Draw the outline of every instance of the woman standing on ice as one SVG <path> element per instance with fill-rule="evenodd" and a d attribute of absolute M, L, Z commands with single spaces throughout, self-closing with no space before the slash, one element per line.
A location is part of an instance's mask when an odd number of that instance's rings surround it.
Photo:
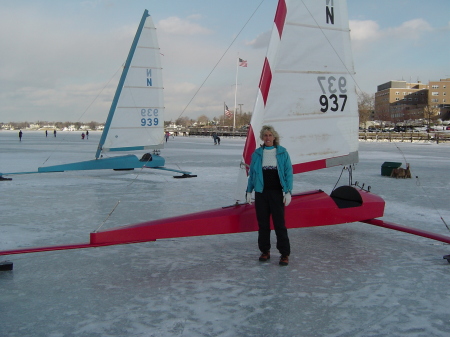
<path fill-rule="evenodd" d="M 277 239 L 277 248 L 281 255 L 279 264 L 285 266 L 289 264 L 290 244 L 287 231 L 285 224 L 284 209 L 291 201 L 291 193 L 293 186 L 293 172 L 289 154 L 285 148 L 279 145 L 279 136 L 272 126 L 268 125 L 264 125 L 260 132 L 260 138 L 264 143 L 261 147 L 256 149 L 253 153 L 249 171 L 248 183 L 246 193 L 246 199 L 247 203 L 251 203 L 251 193 L 255 189 L 255 208 L 259 228 L 258 235 L 258 245 L 262 254 L 258 260 L 264 262 L 270 259 L 270 235 L 271 231 L 270 226 L 270 215 L 272 218 Z"/>

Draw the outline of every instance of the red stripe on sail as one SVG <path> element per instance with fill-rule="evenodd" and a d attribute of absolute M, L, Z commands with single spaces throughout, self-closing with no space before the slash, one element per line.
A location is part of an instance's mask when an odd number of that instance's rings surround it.
<path fill-rule="evenodd" d="M 323 160 L 319 160 L 305 163 L 301 163 L 293 165 L 293 173 L 296 174 L 326 168 L 326 161 L 324 158 Z"/>
<path fill-rule="evenodd" d="M 285 0 L 279 0 L 277 8 L 275 17 L 274 22 L 278 30 L 280 38 L 281 38 L 284 25 L 287 13 L 287 9 L 286 5 Z"/>
<path fill-rule="evenodd" d="M 243 154 L 244 162 L 248 165 L 250 165 L 251 161 L 251 157 L 253 153 L 256 148 L 256 143 L 252 126 L 250 125 L 249 129 L 248 129 L 246 141 L 244 148 Z M 247 171 L 248 173 L 248 168 Z"/>
<path fill-rule="evenodd" d="M 259 87 L 264 103 L 264 108 L 266 105 L 268 96 L 272 79 L 272 73 L 270 65 L 268 60 L 266 56 L 264 63 L 262 71 L 260 80 Z M 253 127 L 250 125 L 248 132 L 243 154 L 244 162 L 249 166 L 251 162 L 251 157 L 253 153 L 256 148 L 256 144 Z M 280 37 L 281 38 L 282 33 L 287 13 L 287 8 L 285 0 L 279 0 L 274 20 L 276 26 Z"/>
<path fill-rule="evenodd" d="M 351 158 L 348 154 L 342 156 L 334 157 L 303 163 L 301 163 L 293 165 L 293 174 L 311 171 L 339 165 L 345 165 L 350 162 L 349 161 L 348 156 L 351 160 Z M 338 159 L 332 162 L 327 162 L 328 159 Z"/>
<path fill-rule="evenodd" d="M 269 91 L 272 78 L 272 75 L 270 66 L 267 57 L 265 59 L 260 81 L 259 86 L 263 98 L 264 104 L 265 107 L 266 103 Z"/>

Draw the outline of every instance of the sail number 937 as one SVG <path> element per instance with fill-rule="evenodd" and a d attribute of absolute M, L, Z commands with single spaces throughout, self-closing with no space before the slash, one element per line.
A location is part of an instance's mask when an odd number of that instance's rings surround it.
<path fill-rule="evenodd" d="M 158 109 L 150 109 L 152 108 L 144 109 L 145 108 L 141 109 L 141 126 L 157 126 L 159 123 L 158 113 L 159 113 Z"/>
<path fill-rule="evenodd" d="M 321 111 L 325 113 L 329 110 L 334 112 L 339 110 L 344 111 L 345 106 L 347 99 L 347 91 L 346 84 L 347 81 L 345 77 L 340 77 L 337 79 L 333 76 L 329 76 L 328 78 L 324 76 L 318 76 L 317 79 L 323 94 L 320 96 L 319 100 L 321 107 Z"/>

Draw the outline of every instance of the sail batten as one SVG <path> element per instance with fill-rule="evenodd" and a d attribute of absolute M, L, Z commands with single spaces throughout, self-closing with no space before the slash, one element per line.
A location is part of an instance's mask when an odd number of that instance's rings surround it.
<path fill-rule="evenodd" d="M 124 129 L 122 130 L 131 129 L 135 129 L 139 130 L 141 128 L 139 127 L 134 127 L 130 126 L 131 127 L 112 127 L 109 129 L 114 130 L 120 130 Z"/>
<path fill-rule="evenodd" d="M 160 90 L 164 88 L 162 87 L 154 87 L 138 86 L 124 86 L 124 88 L 137 88 L 141 89 L 154 90 Z"/>
<path fill-rule="evenodd" d="M 358 127 L 359 123 L 355 85 L 353 79 L 354 74 L 347 13 L 346 1 L 279 0 L 267 54 L 263 67 L 257 96 L 242 160 L 248 165 L 251 160 L 251 154 L 260 142 L 259 131 L 264 124 L 271 124 L 280 135 L 280 144 L 287 148 L 296 173 L 339 165 L 354 163 L 358 161 Z"/>
<path fill-rule="evenodd" d="M 117 109 L 134 109 L 151 108 L 156 108 L 161 109 L 164 107 L 152 106 L 148 107 L 147 105 L 147 107 L 139 106 L 120 106 L 122 107 L 117 107 Z"/>
<path fill-rule="evenodd" d="M 327 30 L 332 31 L 332 30 L 336 31 L 349 32 L 349 30 L 344 28 L 326 27 L 320 27 L 316 25 L 307 24 L 303 24 L 298 22 L 286 22 L 286 25 L 303 27 L 308 28 L 317 29 L 326 31 Z"/>

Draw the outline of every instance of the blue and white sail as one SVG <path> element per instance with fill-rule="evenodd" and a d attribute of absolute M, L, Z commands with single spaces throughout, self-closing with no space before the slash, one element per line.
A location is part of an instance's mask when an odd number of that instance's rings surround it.
<path fill-rule="evenodd" d="M 163 148 L 164 126 L 164 103 L 161 61 L 155 26 L 147 10 L 145 10 L 127 58 L 109 113 L 96 155 L 97 159 L 102 151 L 127 151 Z"/>

